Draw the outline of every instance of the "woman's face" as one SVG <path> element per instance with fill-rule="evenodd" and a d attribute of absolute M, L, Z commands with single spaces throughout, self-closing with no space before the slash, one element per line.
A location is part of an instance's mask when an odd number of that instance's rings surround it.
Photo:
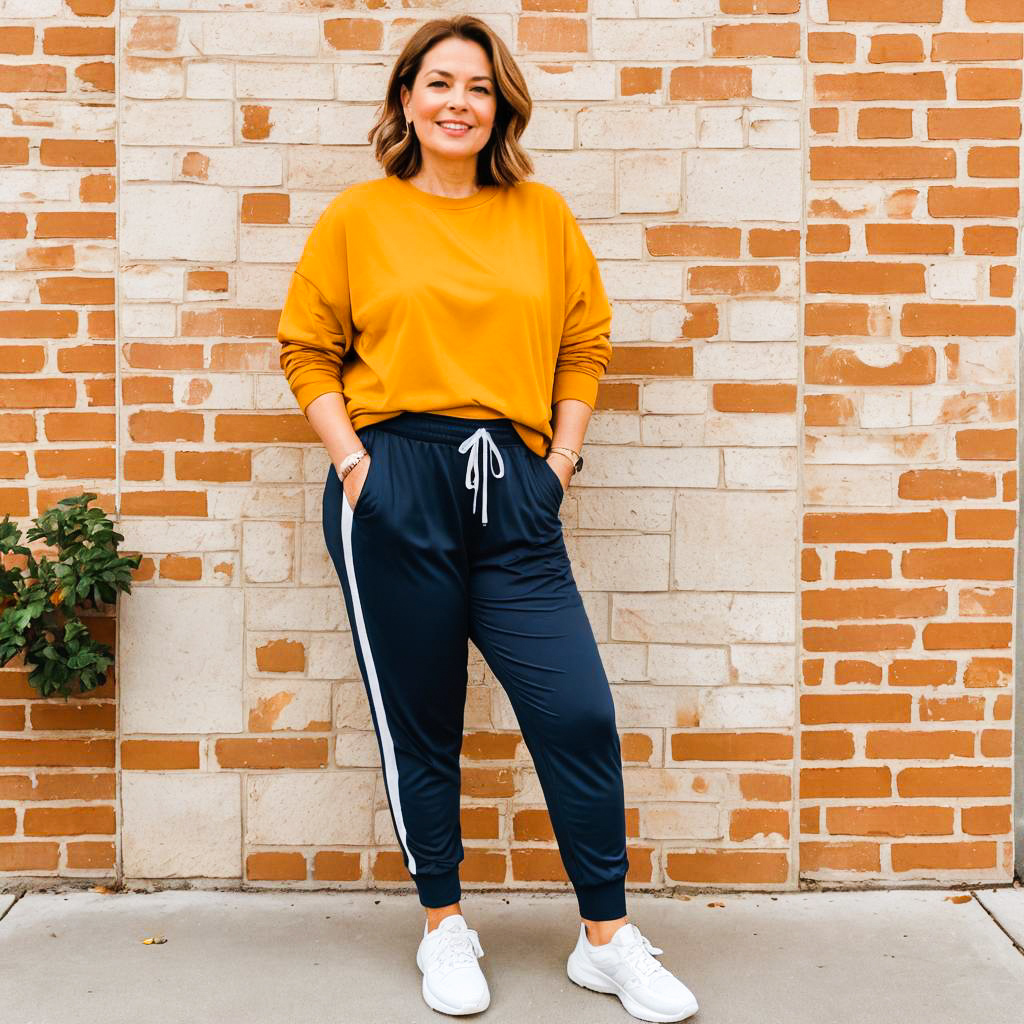
<path fill-rule="evenodd" d="M 484 49 L 473 41 L 451 37 L 436 44 L 424 54 L 411 93 L 404 85 L 400 92 L 407 122 L 411 120 L 422 150 L 424 164 L 468 165 L 475 170 L 476 155 L 486 144 L 492 131 L 497 105 L 492 65 Z M 465 130 L 448 131 L 441 123 L 457 120 L 468 126 Z"/>

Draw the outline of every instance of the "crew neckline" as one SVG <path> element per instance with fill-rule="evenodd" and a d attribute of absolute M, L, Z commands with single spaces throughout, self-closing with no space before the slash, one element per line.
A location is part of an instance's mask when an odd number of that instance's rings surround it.
<path fill-rule="evenodd" d="M 423 205 L 437 209 L 457 210 L 477 207 L 495 198 L 499 191 L 499 185 L 484 185 L 475 193 L 466 197 L 450 197 L 438 195 L 424 191 L 407 179 L 392 175 L 398 186 L 412 198 Z"/>

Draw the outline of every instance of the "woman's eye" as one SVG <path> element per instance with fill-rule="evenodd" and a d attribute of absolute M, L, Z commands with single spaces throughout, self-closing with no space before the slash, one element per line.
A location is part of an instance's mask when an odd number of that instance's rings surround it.
<path fill-rule="evenodd" d="M 479 91 L 487 95 L 490 93 L 486 87 L 474 87 L 474 91 Z M 430 86 L 440 85 L 443 86 L 447 84 L 442 81 L 437 81 L 429 83 Z"/>

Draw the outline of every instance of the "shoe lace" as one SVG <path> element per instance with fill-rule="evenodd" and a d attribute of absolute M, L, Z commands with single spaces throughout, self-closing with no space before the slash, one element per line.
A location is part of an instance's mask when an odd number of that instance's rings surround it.
<path fill-rule="evenodd" d="M 448 971 L 457 967 L 475 963 L 476 958 L 483 955 L 477 932 L 472 929 L 446 929 L 441 932 L 435 952 L 435 963 L 438 968 Z"/>
<path fill-rule="evenodd" d="M 654 958 L 654 954 L 662 954 L 664 950 L 653 945 L 639 930 L 636 926 L 632 925 L 632 933 L 634 941 L 628 946 L 624 953 L 624 960 L 640 977 L 647 978 L 663 972 L 667 973 L 663 965 Z"/>

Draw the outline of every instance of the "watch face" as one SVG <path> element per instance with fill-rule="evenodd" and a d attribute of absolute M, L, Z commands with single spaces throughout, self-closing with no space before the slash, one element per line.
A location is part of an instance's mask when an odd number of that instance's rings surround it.
<path fill-rule="evenodd" d="M 580 456 L 577 461 L 575 465 L 575 472 L 578 473 L 582 470 L 583 464 L 583 458 L 584 457 Z"/>

